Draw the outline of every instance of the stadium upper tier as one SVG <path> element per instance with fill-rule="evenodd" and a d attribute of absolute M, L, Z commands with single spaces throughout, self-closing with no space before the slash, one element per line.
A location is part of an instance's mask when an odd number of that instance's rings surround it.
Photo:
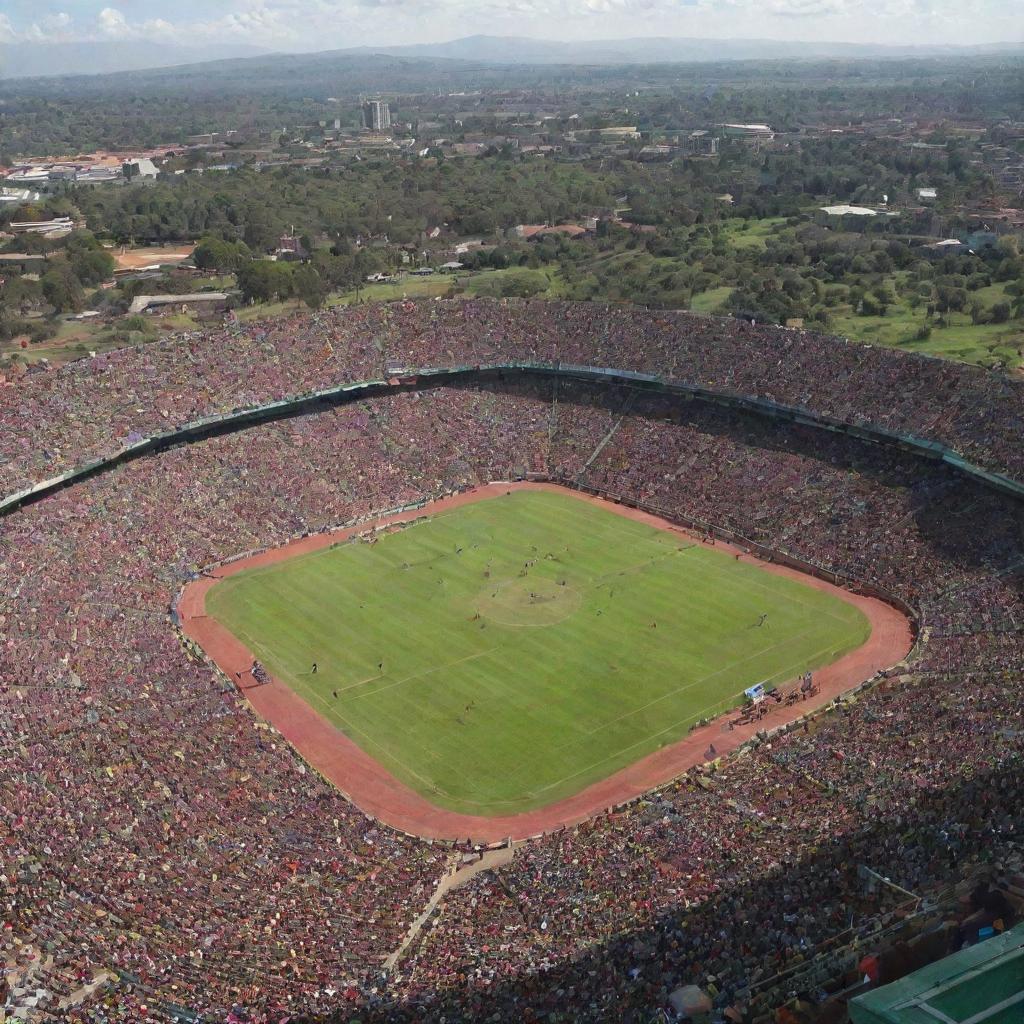
<path fill-rule="evenodd" d="M 928 896 L 1012 851 L 1024 825 L 1024 735 L 1019 718 L 1024 662 L 1024 504 L 928 459 L 838 433 L 621 385 L 513 375 L 420 390 L 402 388 L 171 448 L 84 478 L 0 519 L 0 950 L 16 969 L 12 1004 L 28 1021 L 121 1024 L 166 1020 L 243 1021 L 649 1021 L 676 986 L 697 983 L 748 1021 L 800 982 L 817 951 L 858 935 L 861 951 L 905 899 L 892 887 L 868 893 L 856 867 L 863 864 L 911 891 Z M 510 864 L 446 895 L 440 912 L 385 979 L 381 970 L 448 870 L 453 851 L 386 830 L 314 774 L 175 630 L 168 611 L 183 584 L 207 565 L 445 492 L 530 473 L 651 503 L 679 518 L 717 524 L 767 547 L 884 589 L 918 610 L 923 630 L 909 667 L 806 730 L 798 729 L 711 769 L 694 771 L 626 809 L 530 843 Z M 394 367 L 519 359 L 595 364 L 666 359 L 670 375 L 939 439 L 986 465 L 1019 471 L 1020 388 L 985 373 L 788 332 L 587 306 L 443 304 L 370 307 L 203 335 L 110 355 L 17 383 L 2 409 L 3 493 L 185 422 L 350 380 L 378 379 Z"/>
<path fill-rule="evenodd" d="M 132 440 L 210 416 L 347 383 L 384 378 L 390 369 L 526 362 L 607 367 L 653 374 L 665 380 L 773 401 L 846 423 L 865 425 L 941 444 L 983 468 L 1024 482 L 1024 384 L 981 369 L 887 349 L 854 344 L 808 332 L 753 325 L 735 320 L 580 303 L 477 300 L 374 305 L 290 317 L 228 330 L 188 333 L 156 344 L 110 352 L 49 373 L 30 373 L 12 384 L 11 398 L 0 412 L 0 494 L 8 494 L 119 450 Z"/>

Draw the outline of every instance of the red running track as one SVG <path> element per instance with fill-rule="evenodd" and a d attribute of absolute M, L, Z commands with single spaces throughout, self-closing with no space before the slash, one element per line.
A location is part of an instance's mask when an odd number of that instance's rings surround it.
<path fill-rule="evenodd" d="M 522 839 L 581 822 L 667 782 L 706 760 L 705 753 L 713 742 L 718 757 L 733 751 L 760 731 L 772 730 L 821 707 L 848 690 L 902 660 L 913 646 L 910 624 L 900 611 L 877 599 L 854 594 L 819 579 L 776 564 L 761 561 L 721 541 L 715 546 L 739 554 L 742 560 L 760 565 L 764 571 L 796 579 L 804 584 L 828 592 L 859 608 L 869 619 L 872 633 L 864 645 L 814 674 L 818 692 L 810 699 L 789 705 L 774 705 L 759 721 L 724 731 L 721 718 L 565 799 L 533 811 L 501 817 L 472 816 L 437 807 L 405 785 L 279 680 L 243 689 L 254 710 L 292 744 L 301 757 L 365 813 L 392 827 L 424 838 L 496 843 L 508 838 Z M 217 580 L 252 567 L 263 566 L 328 546 L 374 528 L 403 522 L 520 489 L 553 490 L 602 506 L 615 513 L 702 542 L 700 538 L 656 516 L 550 483 L 490 484 L 428 504 L 423 508 L 329 533 L 303 538 L 263 553 L 237 560 L 186 586 L 178 605 L 182 628 L 231 679 L 248 678 L 254 657 L 230 631 L 205 613 L 205 595 Z"/>

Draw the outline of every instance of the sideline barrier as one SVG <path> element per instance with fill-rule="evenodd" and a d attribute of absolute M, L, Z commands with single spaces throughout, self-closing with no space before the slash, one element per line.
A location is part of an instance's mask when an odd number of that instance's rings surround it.
<path fill-rule="evenodd" d="M 504 378 L 507 374 L 579 379 L 594 382 L 632 386 L 658 393 L 678 395 L 778 420 L 845 434 L 864 442 L 896 448 L 932 461 L 941 461 L 959 473 L 985 486 L 1024 501 L 1024 484 L 978 467 L 944 445 L 875 427 L 847 423 L 806 410 L 761 399 L 664 379 L 655 375 L 626 370 L 570 364 L 534 362 L 513 362 L 496 364 L 458 365 L 446 368 L 391 367 L 387 379 L 376 379 L 333 387 L 197 420 L 134 442 L 109 455 L 0 499 L 0 518 L 64 488 L 138 458 L 259 425 L 327 409 L 377 395 L 442 386 L 453 381 Z"/>

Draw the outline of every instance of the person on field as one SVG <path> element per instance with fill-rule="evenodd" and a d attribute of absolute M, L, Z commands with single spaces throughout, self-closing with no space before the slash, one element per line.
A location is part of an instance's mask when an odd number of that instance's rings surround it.
<path fill-rule="evenodd" d="M 318 666 L 317 662 L 314 661 L 312 664 L 311 673 L 315 675 L 318 671 Z"/>

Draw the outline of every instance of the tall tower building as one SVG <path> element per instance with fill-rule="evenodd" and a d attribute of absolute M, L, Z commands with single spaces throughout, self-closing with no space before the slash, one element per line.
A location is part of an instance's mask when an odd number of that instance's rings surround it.
<path fill-rule="evenodd" d="M 363 124 L 366 128 L 375 131 L 383 131 L 389 129 L 391 125 L 390 107 L 387 101 L 379 100 L 365 100 L 362 105 Z"/>

